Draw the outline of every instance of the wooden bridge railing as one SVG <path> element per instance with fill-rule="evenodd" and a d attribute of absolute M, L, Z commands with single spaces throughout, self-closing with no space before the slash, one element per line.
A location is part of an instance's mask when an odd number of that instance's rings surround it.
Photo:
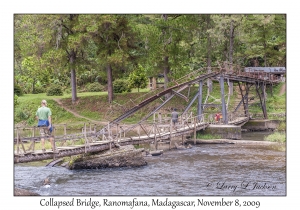
<path fill-rule="evenodd" d="M 45 136 L 45 139 L 52 137 L 56 144 L 60 144 L 60 146 L 69 145 L 75 145 L 76 141 L 81 140 L 81 144 L 88 146 L 92 142 L 97 140 L 117 142 L 121 139 L 136 137 L 141 138 L 142 136 L 146 136 L 157 139 L 169 138 L 173 135 L 180 135 L 174 133 L 174 129 L 180 133 L 184 133 L 186 129 L 190 131 L 196 129 L 197 125 L 203 124 L 220 124 L 223 122 L 216 122 L 214 114 L 205 113 L 199 116 L 193 116 L 192 112 L 179 117 L 178 121 L 175 126 L 172 125 L 172 121 L 170 117 L 166 117 L 162 118 L 158 113 L 153 114 L 153 120 L 148 120 L 138 124 L 115 124 L 107 127 L 106 131 L 99 136 L 97 136 L 96 128 L 96 124 L 86 124 L 81 128 L 81 132 L 68 134 L 67 132 L 68 128 L 68 124 L 58 124 L 54 125 L 54 129 L 51 136 Z M 15 136 L 14 141 L 16 145 L 16 153 L 20 155 L 20 145 L 24 154 L 28 151 L 35 152 L 35 143 L 41 139 L 39 132 L 39 128 L 36 126 L 31 127 L 15 127 Z M 228 113 L 228 121 L 234 121 L 239 117 L 241 117 L 234 113 Z M 31 142 L 28 149 L 25 149 L 24 142 Z M 58 130 L 62 130 L 60 135 L 56 134 Z"/>
<path fill-rule="evenodd" d="M 144 121 L 133 129 L 127 129 L 133 126 L 129 124 L 118 124 L 117 126 L 107 127 L 106 131 L 100 136 L 96 136 L 96 127 L 94 127 L 90 124 L 88 125 L 85 123 L 80 133 L 67 134 L 67 124 L 62 124 L 63 130 L 63 135 L 55 135 L 58 125 L 55 125 L 52 137 L 54 137 L 55 144 L 59 142 L 61 147 L 69 141 L 69 145 L 73 145 L 79 140 L 80 145 L 85 145 L 85 153 L 92 142 L 99 141 L 109 141 L 111 150 L 112 141 L 115 144 L 121 141 L 127 141 L 131 139 L 145 141 L 153 140 L 157 149 L 157 142 L 160 140 L 169 139 L 170 145 L 171 146 L 173 137 L 178 136 L 182 136 L 182 141 L 184 135 L 189 135 L 193 133 L 195 137 L 197 131 L 205 128 L 210 124 L 220 124 L 220 122 L 216 122 L 213 114 L 204 113 L 199 116 L 193 116 L 193 112 L 180 116 L 177 123 L 173 125 L 172 119 L 169 117 L 163 119 L 154 117 L 153 120 Z M 41 138 L 39 135 L 39 128 L 35 126 L 28 128 L 15 127 L 16 136 L 15 140 L 16 148 L 16 154 L 21 155 L 26 153 L 35 151 L 35 143 Z M 22 129 L 33 133 L 30 137 L 21 135 Z M 28 149 L 26 149 L 23 143 L 30 141 L 31 143 Z M 49 138 L 51 136 L 46 136 L 45 139 Z"/>
<path fill-rule="evenodd" d="M 179 117 L 178 121 L 174 126 L 170 117 L 165 118 L 155 117 L 151 120 L 144 121 L 138 124 L 114 124 L 111 126 L 107 126 L 100 136 L 101 140 L 107 141 L 118 142 L 127 139 L 141 139 L 139 140 L 148 139 L 153 139 L 155 142 L 159 139 L 172 139 L 172 136 L 179 136 L 188 133 L 194 132 L 194 136 L 199 126 L 203 128 L 207 126 L 209 122 L 213 122 L 215 120 L 210 115 L 206 113 L 199 116 L 195 116 L 191 113 Z"/>
<path fill-rule="evenodd" d="M 228 62 L 224 62 L 221 64 L 219 64 L 219 69 L 226 74 L 229 74 L 239 76 L 250 77 L 248 78 L 259 79 L 264 80 L 272 82 L 278 82 L 282 80 L 283 79 L 279 76 L 275 75 L 272 73 L 266 72 L 263 70 L 259 70 L 253 69 L 249 70 L 246 72 L 244 67 L 234 64 Z"/>
<path fill-rule="evenodd" d="M 91 123 L 86 124 L 85 122 L 82 128 L 81 127 L 81 132 L 68 134 L 67 132 L 68 128 L 68 124 L 53 124 L 53 131 L 51 135 L 47 135 L 43 138 L 46 140 L 52 137 L 54 141 L 54 145 L 56 146 L 56 143 L 60 143 L 60 146 L 64 146 L 66 144 L 70 145 L 74 145 L 77 140 L 81 140 L 83 139 L 85 140 L 84 144 L 88 146 L 89 143 L 93 141 L 93 138 L 89 138 L 91 137 L 95 137 L 96 135 L 96 124 L 92 125 Z M 30 127 L 15 127 L 15 132 L 14 143 L 16 146 L 16 152 L 19 156 L 20 152 L 20 146 L 22 147 L 23 153 L 25 153 L 29 151 L 34 152 L 35 150 L 35 143 L 40 141 L 41 138 L 39 128 L 40 127 L 34 126 Z M 28 149 L 25 148 L 24 143 L 25 142 L 31 142 Z M 63 130 L 63 134 L 60 135 L 56 135 L 56 134 L 58 130 Z"/>

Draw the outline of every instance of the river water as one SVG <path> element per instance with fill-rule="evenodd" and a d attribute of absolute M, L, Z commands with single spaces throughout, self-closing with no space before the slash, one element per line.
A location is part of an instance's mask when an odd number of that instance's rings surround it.
<path fill-rule="evenodd" d="M 197 196 L 204 195 L 235 196 L 248 195 L 252 196 L 273 195 L 283 196 L 286 195 L 286 153 L 281 146 L 244 145 L 238 144 L 209 144 L 205 145 L 193 146 L 193 148 L 185 150 L 173 150 L 165 151 L 162 156 L 145 157 L 149 165 L 138 168 L 131 168 L 72 171 L 62 167 L 46 167 L 42 164 L 32 163 L 15 164 L 14 171 L 14 183 L 15 187 L 26 189 L 46 196 L 74 196 L 78 195 L 83 196 L 107 196 L 111 195 L 122 196 Z M 264 136 L 269 133 L 257 132 L 251 133 L 242 133 L 243 139 L 262 141 Z M 49 177 L 51 184 L 43 186 L 43 180 Z"/>

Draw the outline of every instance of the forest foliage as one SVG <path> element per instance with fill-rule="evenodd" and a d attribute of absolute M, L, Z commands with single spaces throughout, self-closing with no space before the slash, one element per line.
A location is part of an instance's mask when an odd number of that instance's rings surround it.
<path fill-rule="evenodd" d="M 14 14 L 14 83 L 19 96 L 21 93 L 46 93 L 49 87 L 54 85 L 60 86 L 63 91 L 71 91 L 73 103 L 77 100 L 77 89 L 88 89 L 90 84 L 99 83 L 108 93 L 108 101 L 112 103 L 114 90 L 113 84 L 115 80 L 127 80 L 130 87 L 143 88 L 147 77 L 164 74 L 165 87 L 171 81 L 202 67 L 216 66 L 219 61 L 226 61 L 243 66 L 286 66 L 286 16 L 282 14 L 183 14 L 129 14 L 125 15 L 113 14 Z"/>

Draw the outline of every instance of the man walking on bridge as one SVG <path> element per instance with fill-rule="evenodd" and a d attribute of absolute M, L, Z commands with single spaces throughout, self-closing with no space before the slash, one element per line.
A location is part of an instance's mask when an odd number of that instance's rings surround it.
<path fill-rule="evenodd" d="M 50 108 L 47 107 L 47 103 L 46 100 L 42 100 L 41 105 L 40 109 L 39 107 L 36 113 L 36 118 L 38 121 L 38 127 L 40 128 L 40 132 L 42 147 L 42 151 L 45 152 L 45 135 L 48 134 L 50 135 L 50 140 L 53 152 L 55 149 L 53 138 L 51 135 L 52 131 L 51 117 L 52 113 L 50 109 Z"/>
<path fill-rule="evenodd" d="M 176 108 L 174 108 L 173 112 L 171 113 L 172 123 L 173 121 L 173 126 L 175 126 L 175 125 L 178 121 L 178 114 L 176 110 Z"/>

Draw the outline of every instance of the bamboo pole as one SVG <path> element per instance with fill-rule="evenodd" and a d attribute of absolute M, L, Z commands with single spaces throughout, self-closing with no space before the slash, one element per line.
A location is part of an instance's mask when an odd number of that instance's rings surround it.
<path fill-rule="evenodd" d="M 194 120 L 194 146 L 196 143 L 196 122 L 197 122 L 195 117 Z"/>
<path fill-rule="evenodd" d="M 17 155 L 19 155 L 19 128 L 17 128 Z"/>
<path fill-rule="evenodd" d="M 53 131 L 52 135 L 52 137 L 50 133 L 49 138 L 52 138 L 53 150 L 54 154 L 53 152 L 53 160 L 57 159 L 56 158 L 55 152 L 57 151 L 56 147 L 55 138 L 55 129 L 53 125 L 53 121 L 52 124 L 52 130 L 53 128 L 52 133 Z M 49 132 L 51 131 L 47 131 Z"/>
<path fill-rule="evenodd" d="M 155 138 L 155 142 L 154 140 L 155 146 L 155 150 L 157 150 L 157 143 L 156 130 L 156 124 L 154 124 L 155 128 L 154 131 L 155 129 L 155 134 L 154 132 Z"/>
<path fill-rule="evenodd" d="M 64 138 L 63 136 L 64 140 L 64 142 L 63 140 L 61 145 L 63 146 L 66 141 L 65 138 L 66 140 L 67 132 L 67 124 L 64 124 Z"/>
<path fill-rule="evenodd" d="M 172 139 L 172 134 L 173 130 L 172 119 L 170 121 L 170 142 L 169 149 L 171 149 Z"/>
<path fill-rule="evenodd" d="M 87 151 L 87 144 L 86 131 L 86 123 L 84 123 L 84 130 L 85 144 L 85 154 Z"/>
<path fill-rule="evenodd" d="M 34 125 L 33 130 L 33 138 L 34 136 L 32 148 L 33 152 L 35 151 L 35 131 L 36 127 Z"/>
<path fill-rule="evenodd" d="M 118 135 L 119 129 L 119 124 L 117 124 L 116 134 L 117 142 L 119 142 L 118 137 L 119 133 Z"/>
<path fill-rule="evenodd" d="M 110 136 L 111 138 L 110 133 L 110 122 L 108 125 L 108 135 L 110 143 L 109 144 L 109 149 L 111 153 L 111 140 Z"/>

